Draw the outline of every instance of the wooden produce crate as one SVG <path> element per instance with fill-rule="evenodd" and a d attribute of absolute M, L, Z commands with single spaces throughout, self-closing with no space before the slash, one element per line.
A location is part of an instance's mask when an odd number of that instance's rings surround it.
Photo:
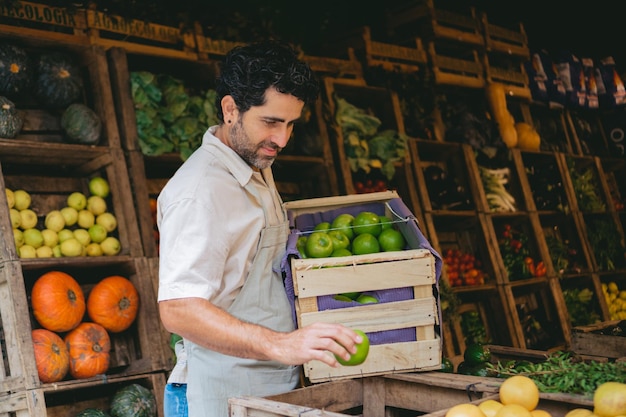
<path fill-rule="evenodd" d="M 155 398 L 156 404 L 156 417 L 163 417 L 163 398 L 166 381 L 166 375 L 162 372 L 156 372 L 133 376 L 108 378 L 94 383 L 81 383 L 64 387 L 45 387 L 41 389 L 28 391 L 32 393 L 43 394 L 45 401 L 45 413 L 31 413 L 32 416 L 51 417 L 60 417 L 73 416 L 88 408 L 98 408 L 110 414 L 110 404 L 116 392 L 124 387 L 134 384 L 138 384 L 151 391 Z"/>
<path fill-rule="evenodd" d="M 301 232 L 308 231 L 319 221 L 331 221 L 340 213 L 358 214 L 362 210 L 372 211 L 390 216 L 402 232 L 411 249 L 401 251 L 330 258 L 292 259 L 287 288 L 293 287 L 295 316 L 299 327 L 316 322 L 340 323 L 364 331 L 370 337 L 370 351 L 367 359 L 362 365 L 332 368 L 318 361 L 312 361 L 304 365 L 304 373 L 311 383 L 396 372 L 406 372 L 439 369 L 441 361 L 441 340 L 438 328 L 440 318 L 436 293 L 438 274 L 436 254 L 429 247 L 414 221 L 396 193 L 387 192 L 354 196 L 322 198 L 290 202 L 286 205 L 293 227 Z M 333 297 L 336 293 L 355 292 L 371 292 L 380 302 L 373 304 L 337 301 Z M 292 243 L 301 234 L 295 231 L 292 235 Z"/>
<path fill-rule="evenodd" d="M 52 385 L 56 387 L 87 383 L 99 384 L 105 378 L 135 375 L 164 370 L 166 366 L 164 358 L 166 343 L 155 343 L 155 335 L 159 334 L 159 323 L 156 299 L 154 292 L 148 261 L 144 258 L 135 258 L 117 263 L 106 263 L 101 260 L 79 264 L 58 264 L 41 262 L 37 265 L 23 266 L 22 274 L 28 302 L 30 307 L 30 295 L 34 284 L 39 277 L 50 271 L 58 271 L 67 273 L 79 283 L 87 300 L 92 288 L 105 277 L 119 275 L 130 280 L 138 292 L 140 302 L 135 322 L 127 329 L 118 333 L 108 332 L 111 341 L 110 364 L 106 374 L 84 379 L 76 379 L 68 374 L 62 381 L 52 384 L 37 384 L 38 388 Z M 30 338 L 30 330 L 41 327 L 34 317 L 31 310 L 30 322 L 20 323 L 20 332 L 25 331 Z M 90 321 L 87 314 L 82 321 Z"/>
<path fill-rule="evenodd" d="M 486 76 L 486 81 L 490 83 L 499 83 L 503 85 L 507 94 L 512 97 L 527 100 L 531 99 L 528 76 L 524 67 L 524 62 L 521 58 L 508 55 L 501 56 L 497 53 L 490 52 L 482 53 L 482 58 Z"/>
<path fill-rule="evenodd" d="M 65 109 L 45 106 L 35 95 L 36 77 L 32 81 L 32 89 L 10 98 L 23 118 L 23 126 L 13 142 L 19 142 L 20 146 L 28 147 L 51 143 L 56 144 L 62 152 L 69 154 L 88 147 L 109 148 L 120 148 L 120 143 L 118 126 L 115 119 L 115 112 L 106 57 L 103 49 L 97 46 L 82 43 L 79 36 L 64 40 L 42 34 L 36 37 L 29 36 L 27 29 L 23 33 L 19 31 L 20 35 L 5 31 L 5 27 L 0 24 L 0 41 L 22 48 L 31 60 L 32 68 L 36 74 L 38 58 L 45 53 L 61 53 L 77 67 L 75 74 L 82 84 L 81 95 L 77 102 L 85 105 L 95 112 L 101 121 L 102 127 L 100 138 L 96 145 L 85 145 L 78 148 L 68 140 L 61 126 L 61 118 Z"/>
<path fill-rule="evenodd" d="M 30 209 L 36 213 L 38 218 L 35 228 L 45 230 L 45 217 L 49 212 L 67 207 L 67 197 L 74 192 L 82 192 L 86 197 L 90 197 L 89 184 L 90 179 L 98 176 L 106 179 L 110 187 L 110 195 L 106 197 L 107 211 L 113 214 L 117 221 L 117 228 L 107 234 L 118 239 L 121 246 L 119 253 L 115 256 L 107 256 L 108 259 L 129 256 L 143 256 L 143 251 L 138 236 L 137 222 L 132 201 L 132 193 L 127 169 L 121 149 L 110 149 L 80 145 L 68 145 L 60 147 L 54 144 L 0 140 L 0 170 L 2 174 L 1 185 L 12 190 L 24 190 L 31 195 Z M 5 260 L 19 260 L 9 218 L 10 218 L 6 196 L 1 196 L 0 211 L 7 233 L 3 233 L 1 245 Z M 41 259 L 23 259 L 23 263 L 36 262 Z M 79 228 L 76 224 L 65 228 L 72 230 Z M 60 261 L 72 261 L 67 258 L 62 259 L 54 258 Z M 79 256 L 73 260 L 88 258 L 85 256 Z"/>
<path fill-rule="evenodd" d="M 0 33 L 22 38 L 39 39 L 46 39 L 56 42 L 87 45 L 89 40 L 85 33 L 86 25 L 86 17 L 84 9 L 71 10 L 61 7 L 55 7 L 43 4 L 23 1 L 15 1 L 0 8 L 0 14 L 4 22 L 0 26 Z"/>
<path fill-rule="evenodd" d="M 377 376 L 351 380 L 333 381 L 298 389 L 282 394 L 266 397 L 242 397 L 229 399 L 231 414 L 239 416 L 252 416 L 256 415 L 273 416 L 347 416 L 360 415 L 370 417 L 397 417 L 412 415 L 444 416 L 448 409 L 458 404 L 471 402 L 477 404 L 488 399 L 498 400 L 498 391 L 503 379 L 434 372 Z M 581 407 L 592 408 L 592 400 L 579 395 L 541 393 L 538 407 L 547 411 L 556 416 L 565 415 L 569 410 Z"/>
<path fill-rule="evenodd" d="M 0 395 L 22 391 L 27 388 L 35 387 L 38 383 L 37 370 L 34 360 L 34 352 L 30 332 L 31 327 L 27 320 L 29 312 L 24 284 L 20 274 L 20 268 L 18 262 L 2 261 L 0 265 L 0 316 L 0 348 L 2 356 L 0 363 Z M 23 401 L 29 401 L 28 397 L 22 396 L 10 400 L 14 403 L 15 409 L 6 411 L 17 411 L 23 409 L 31 409 Z M 0 399 L 0 411 L 5 403 Z M 17 414 L 24 417 L 28 414 Z"/>
<path fill-rule="evenodd" d="M 137 19 L 130 19 L 120 16 L 111 15 L 91 8 L 86 10 L 87 30 L 91 43 L 101 46 L 106 49 L 114 47 L 120 47 L 125 49 L 129 52 L 167 57 L 172 57 L 197 59 L 196 40 L 193 32 L 185 31 L 182 27 L 173 27 Z"/>
<path fill-rule="evenodd" d="M 485 80 L 484 67 L 481 61 L 477 50 L 464 47 L 440 45 L 432 41 L 427 44 L 429 60 L 435 79 L 436 85 L 443 85 L 473 88 L 483 88 L 486 82 Z"/>
<path fill-rule="evenodd" d="M 626 320 L 612 320 L 586 326 L 580 326 L 572 328 L 572 337 L 570 349 L 578 354 L 598 358 L 607 358 L 612 361 L 617 360 L 626 360 Z"/>
<path fill-rule="evenodd" d="M 307 62 L 313 71 L 320 76 L 330 76 L 339 78 L 358 79 L 363 79 L 363 71 L 362 64 L 357 59 L 353 48 L 347 47 L 345 50 L 347 58 L 323 57 L 303 54 L 302 59 Z"/>
<path fill-rule="evenodd" d="M 484 34 L 485 44 L 487 51 L 492 51 L 518 57 L 522 59 L 530 59 L 530 49 L 528 43 L 528 38 L 523 23 L 519 23 L 515 28 L 511 27 L 507 27 L 493 23 L 488 19 L 487 14 L 483 12 L 480 16 L 482 29 Z"/>
<path fill-rule="evenodd" d="M 342 129 L 335 120 L 335 115 L 337 110 L 336 99 L 340 98 L 345 100 L 350 104 L 377 118 L 382 122 L 377 131 L 392 130 L 401 134 L 405 133 L 404 125 L 398 97 L 395 92 L 381 87 L 368 86 L 363 79 L 343 79 L 328 77 L 324 79 L 325 97 L 325 105 L 328 110 L 327 119 L 329 123 L 329 128 L 334 158 L 338 165 L 339 176 L 341 183 L 340 192 L 347 195 L 356 194 L 355 182 L 358 174 L 365 177 L 374 175 L 375 168 L 366 173 L 361 169 L 356 172 L 352 171 L 348 158 L 346 146 L 347 138 L 345 138 Z M 387 184 L 387 188 L 392 189 L 398 188 L 398 183 L 411 184 L 410 171 L 401 165 L 409 165 L 408 153 L 404 160 L 398 164 L 394 178 Z M 413 202 L 413 199 L 403 196 L 406 200 Z"/>
<path fill-rule="evenodd" d="M 391 10 L 388 14 L 386 27 L 390 37 L 395 40 L 404 40 L 421 36 L 429 39 L 436 39 L 463 43 L 467 45 L 480 46 L 484 44 L 483 34 L 480 26 L 480 22 L 473 7 L 469 7 L 465 14 L 441 8 L 441 2 L 430 0 L 421 0 L 413 2 L 408 2 Z"/>
<path fill-rule="evenodd" d="M 45 400 L 42 392 L 35 390 L 29 390 L 0 396 L 0 415 L 20 417 L 46 416 Z"/>

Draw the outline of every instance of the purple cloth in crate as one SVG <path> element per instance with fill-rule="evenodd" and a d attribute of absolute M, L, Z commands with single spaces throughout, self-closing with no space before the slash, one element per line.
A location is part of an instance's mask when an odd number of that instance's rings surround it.
<path fill-rule="evenodd" d="M 286 253 L 281 262 L 281 269 L 284 277 L 286 291 L 292 310 L 294 324 L 297 328 L 297 318 L 295 310 L 295 295 L 290 264 L 292 257 L 301 258 L 296 246 L 297 240 L 301 234 L 312 231 L 316 224 L 326 221 L 331 222 L 338 215 L 342 213 L 348 213 L 355 216 L 362 211 L 370 211 L 383 216 L 386 212 L 384 203 L 376 202 L 344 207 L 324 212 L 306 213 L 294 218 L 292 213 L 288 213 L 292 231 L 288 239 Z M 438 286 L 442 265 L 442 260 L 440 256 L 432 247 L 421 231 L 414 216 L 401 199 L 391 199 L 388 204 L 392 211 L 401 219 L 407 220 L 401 223 L 408 230 L 403 230 L 403 234 L 407 240 L 408 247 L 412 249 L 425 249 L 430 251 L 435 259 L 436 282 Z M 414 328 L 367 333 L 372 345 L 398 342 L 415 341 L 416 337 Z M 380 303 L 407 300 L 413 297 L 412 287 L 364 292 L 376 297 Z M 332 295 L 318 297 L 318 306 L 321 311 L 331 309 L 364 306 L 360 303 L 337 301 Z"/>

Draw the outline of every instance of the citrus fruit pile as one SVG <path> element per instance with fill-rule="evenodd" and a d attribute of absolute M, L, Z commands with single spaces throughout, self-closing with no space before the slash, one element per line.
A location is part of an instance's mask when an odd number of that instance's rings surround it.
<path fill-rule="evenodd" d="M 516 375 L 506 379 L 501 385 L 499 389 L 499 399 L 487 399 L 477 404 L 473 403 L 464 403 L 454 406 L 447 411 L 445 417 L 551 417 L 551 414 L 545 410 L 538 408 L 539 402 L 539 390 L 536 384 L 531 378 L 521 375 Z"/>
<path fill-rule="evenodd" d="M 5 188 L 10 213 L 15 245 L 20 258 L 37 258 L 116 255 L 121 251 L 120 241 L 112 234 L 117 228 L 117 217 L 108 208 L 107 198 L 110 192 L 108 181 L 101 177 L 92 177 L 89 183 L 89 195 L 76 191 L 68 195 L 65 206 L 45 213 L 36 213 L 31 206 L 32 196 L 23 189 L 13 190 Z"/>
<path fill-rule="evenodd" d="M 340 214 L 331 221 L 318 223 L 310 234 L 300 236 L 297 243 L 297 248 L 303 258 L 317 258 L 358 255 L 382 252 L 405 250 L 406 240 L 400 231 L 394 227 L 392 220 L 386 216 L 381 216 L 370 211 L 361 211 L 356 216 L 346 213 Z"/>

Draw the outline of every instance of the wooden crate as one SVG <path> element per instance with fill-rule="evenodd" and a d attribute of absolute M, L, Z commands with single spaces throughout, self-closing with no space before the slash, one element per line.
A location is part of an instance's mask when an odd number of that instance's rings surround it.
<path fill-rule="evenodd" d="M 120 16 L 111 15 L 91 8 L 86 10 L 87 30 L 91 43 L 107 49 L 114 47 L 120 47 L 130 52 L 157 56 L 197 59 L 196 42 L 194 33 L 185 30 L 181 27 L 173 27 L 145 21 L 138 19 L 130 19 Z"/>
<path fill-rule="evenodd" d="M 466 45 L 480 46 L 484 45 L 484 37 L 480 26 L 480 22 L 473 7 L 468 7 L 465 14 L 441 8 L 441 3 L 432 0 L 422 0 L 413 2 L 407 2 L 393 9 L 388 13 L 386 26 L 389 36 L 395 40 L 404 40 L 418 36 L 461 43 Z"/>
<path fill-rule="evenodd" d="M 576 353 L 582 355 L 601 358 L 626 360 L 626 321 L 622 320 L 615 320 L 598 323 L 593 325 L 574 327 L 572 330 L 572 337 L 570 349 Z"/>
<path fill-rule="evenodd" d="M 24 283 L 21 278 L 19 262 L 10 262 L 1 261 L 0 266 L 0 322 L 0 348 L 2 355 L 0 362 L 0 393 L 6 394 L 36 387 L 38 383 L 37 370 L 34 360 L 34 352 L 30 332 L 31 327 L 28 321 L 29 313 Z M 14 399 L 16 408 L 11 411 L 18 411 L 18 407 L 27 408 L 23 402 L 28 399 L 20 396 L 19 399 Z M 1 400 L 0 405 L 5 403 Z"/>
<path fill-rule="evenodd" d="M 61 7 L 55 7 L 47 5 L 23 1 L 15 1 L 0 8 L 0 14 L 4 22 L 0 26 L 0 33 L 20 38 L 47 39 L 56 42 L 87 45 L 89 40 L 85 32 L 87 26 L 85 13 L 84 9 L 71 10 Z"/>
<path fill-rule="evenodd" d="M 485 84 L 484 66 L 479 57 L 478 50 L 465 47 L 463 48 L 456 46 L 446 46 L 430 41 L 428 47 L 429 60 L 435 79 L 436 85 L 442 85 L 475 88 L 483 88 Z"/>
<path fill-rule="evenodd" d="M 156 417 L 163 417 L 163 399 L 166 382 L 166 375 L 162 372 L 157 372 L 138 375 L 100 380 L 96 383 L 81 383 L 60 388 L 48 387 L 30 392 L 42 393 L 45 399 L 45 414 L 39 413 L 31 414 L 32 416 L 51 417 L 60 417 L 73 416 L 88 408 L 98 408 L 110 414 L 110 403 L 116 391 L 131 384 L 138 384 L 148 389 L 154 394 L 157 407 Z"/>
<path fill-rule="evenodd" d="M 16 391 L 20 389 L 47 388 L 53 387 L 57 389 L 74 386 L 78 384 L 95 385 L 101 384 L 103 379 L 136 375 L 165 370 L 169 364 L 165 358 L 166 342 L 155 344 L 155 335 L 159 333 L 157 305 L 147 261 L 143 257 L 112 263 L 104 261 L 100 258 L 82 262 L 83 263 L 50 261 L 20 266 L 18 262 L 8 262 L 4 264 L 7 273 L 12 274 L 4 286 L 14 290 L 3 305 L 7 314 L 3 314 L 2 329 L 6 339 L 6 352 L 3 352 L 3 362 L 10 365 L 0 380 L 5 390 Z M 62 381 L 55 383 L 42 383 L 38 380 L 31 338 L 31 330 L 42 327 L 37 323 L 30 307 L 30 295 L 34 284 L 39 277 L 49 271 L 61 271 L 69 274 L 78 282 L 82 289 L 86 299 L 94 285 L 107 276 L 119 275 L 131 280 L 139 295 L 140 303 L 136 319 L 128 329 L 118 333 L 109 333 L 111 344 L 110 364 L 106 373 L 92 378 L 75 379 L 68 374 Z M 9 307 L 11 303 L 20 315 L 13 319 Z M 90 321 L 86 314 L 82 321 Z M 66 333 L 58 333 L 63 338 Z"/>
<path fill-rule="evenodd" d="M 485 44 L 487 51 L 497 52 L 525 59 L 530 59 L 530 49 L 528 43 L 528 38 L 523 24 L 519 23 L 515 28 L 511 27 L 507 27 L 492 23 L 488 18 L 486 13 L 482 12 L 480 16 L 482 29 L 484 34 Z"/>
<path fill-rule="evenodd" d="M 416 226 L 414 220 L 403 218 L 389 205 L 389 199 L 399 200 L 396 193 L 390 192 L 371 195 L 323 198 L 291 202 L 286 205 L 293 227 L 302 232 L 311 230 L 316 221 L 330 221 L 340 213 L 349 213 L 354 215 L 363 210 L 373 211 L 390 216 L 402 232 L 412 249 L 402 251 L 329 258 L 292 259 L 290 272 L 295 297 L 294 306 L 298 326 L 305 326 L 314 322 L 342 323 L 350 327 L 360 329 L 369 335 L 371 344 L 368 358 L 362 365 L 349 367 L 332 368 L 318 361 L 312 361 L 304 365 L 304 374 L 312 382 L 321 382 L 337 379 L 359 377 L 394 372 L 406 372 L 439 369 L 441 361 L 441 339 L 438 331 L 439 317 L 438 300 L 436 296 L 437 277 L 435 257 L 431 251 L 419 246 L 417 235 L 411 234 Z M 379 299 L 380 303 L 365 305 L 354 302 L 343 302 L 332 299 L 335 294 L 355 291 L 371 292 Z"/>
<path fill-rule="evenodd" d="M 325 96 L 324 101 L 329 113 L 327 118 L 334 121 L 329 126 L 333 153 L 338 164 L 339 177 L 342 184 L 340 192 L 347 195 L 356 194 L 353 177 L 354 173 L 351 169 L 346 153 L 344 136 L 341 127 L 334 122 L 336 109 L 336 97 L 344 99 L 353 105 L 365 111 L 381 120 L 380 131 L 388 129 L 404 134 L 405 132 L 400 105 L 397 93 L 381 87 L 368 86 L 363 79 L 345 79 L 326 77 L 324 81 Z M 403 163 L 410 163 L 408 156 Z M 397 173 L 401 178 L 399 169 Z"/>
<path fill-rule="evenodd" d="M 102 130 L 100 139 L 96 147 L 108 148 L 120 148 L 119 132 L 115 117 L 115 113 L 107 63 L 104 50 L 96 46 L 82 43 L 77 35 L 70 39 L 61 40 L 53 36 L 49 37 L 42 34 L 36 37 L 29 36 L 27 31 L 17 31 L 19 35 L 10 32 L 7 27 L 0 25 L 0 42 L 6 42 L 21 47 L 33 61 L 32 67 L 36 67 L 36 63 L 40 54 L 52 52 L 62 53 L 74 62 L 82 79 L 82 96 L 78 101 L 93 110 L 98 116 L 102 123 Z M 65 108 L 46 108 L 31 91 L 16 97 L 11 97 L 18 111 L 22 114 L 24 122 L 20 132 L 12 142 L 18 142 L 22 146 L 38 146 L 43 143 L 54 143 L 69 154 L 94 145 L 84 145 L 78 148 L 68 142 L 61 127 L 61 117 Z"/>
<path fill-rule="evenodd" d="M 503 379 L 434 372 L 378 376 L 351 380 L 334 381 L 297 389 L 286 393 L 267 397 L 241 397 L 229 399 L 231 415 L 243 416 L 347 416 L 360 415 L 370 417 L 396 417 L 412 415 L 444 416 L 448 409 L 460 403 L 472 403 L 477 404 L 488 399 L 498 399 L 498 391 Z M 555 415 L 563 415 L 572 409 L 581 407 L 592 408 L 592 400 L 586 397 L 574 395 L 541 393 L 538 407 L 548 411 Z"/>
<path fill-rule="evenodd" d="M 29 390 L 0 396 L 0 415 L 7 416 L 23 417 L 42 416 L 46 416 L 45 400 L 42 392 L 37 390 Z"/>
<path fill-rule="evenodd" d="M 0 140 L 0 170 L 4 187 L 14 190 L 23 189 L 31 195 L 32 201 L 30 207 L 38 216 L 37 230 L 45 230 L 45 217 L 51 210 L 59 210 L 67 205 L 67 197 L 73 192 L 78 191 L 90 196 L 88 185 L 91 178 L 98 176 L 106 178 L 110 185 L 110 194 L 107 198 L 107 211 L 114 214 L 118 223 L 117 227 L 110 235 L 117 237 L 121 245 L 121 250 L 117 256 L 143 256 L 143 251 L 138 236 L 137 222 L 134 210 L 128 172 L 121 149 L 110 149 L 80 145 L 68 145 L 60 147 L 54 144 Z M 19 259 L 16 249 L 10 224 L 4 223 L 8 233 L 3 233 L 1 245 L 6 259 L 15 260 Z M 5 222 L 10 218 L 6 198 L 2 196 L 4 203 L 0 205 L 0 213 Z M 25 263 L 40 261 L 42 259 L 23 259 Z M 67 228 L 72 229 L 79 227 L 75 225 Z"/>

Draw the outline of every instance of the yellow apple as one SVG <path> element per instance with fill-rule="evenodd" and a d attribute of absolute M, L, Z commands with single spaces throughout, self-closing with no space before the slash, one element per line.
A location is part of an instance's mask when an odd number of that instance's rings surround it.
<path fill-rule="evenodd" d="M 60 210 L 52 210 L 46 214 L 44 222 L 46 228 L 57 232 L 61 231 L 66 226 L 65 219 Z"/>
<path fill-rule="evenodd" d="M 107 204 L 104 198 L 96 195 L 91 195 L 87 200 L 86 209 L 92 212 L 96 216 L 106 212 L 107 208 Z"/>
<path fill-rule="evenodd" d="M 102 225 L 106 230 L 106 231 L 110 233 L 116 229 L 118 225 L 116 217 L 110 212 L 106 212 L 101 214 L 96 217 L 96 224 Z"/>
<path fill-rule="evenodd" d="M 59 239 L 58 232 L 54 231 L 50 229 L 45 229 L 41 231 L 44 241 L 44 245 L 49 247 L 52 248 L 56 246 L 59 242 Z"/>
<path fill-rule="evenodd" d="M 65 220 L 65 225 L 69 227 L 75 225 L 77 221 L 78 217 L 78 212 L 75 208 L 68 206 L 64 207 L 60 211 L 63 216 Z"/>
<path fill-rule="evenodd" d="M 95 217 L 93 213 L 88 210 L 84 209 L 78 211 L 78 218 L 77 223 L 80 228 L 87 229 L 92 226 L 95 222 Z"/>
<path fill-rule="evenodd" d="M 29 208 L 31 203 L 31 197 L 29 193 L 22 189 L 13 191 L 14 199 L 14 207 L 19 211 Z"/>
<path fill-rule="evenodd" d="M 20 212 L 20 219 L 21 217 L 20 227 L 24 230 L 28 229 L 33 228 L 37 225 L 38 220 L 38 216 L 33 210 L 29 209 L 21 209 Z"/>
<path fill-rule="evenodd" d="M 73 192 L 68 196 L 67 201 L 67 205 L 74 208 L 78 211 L 85 209 L 87 203 L 87 199 L 85 195 L 83 193 L 79 192 Z"/>

